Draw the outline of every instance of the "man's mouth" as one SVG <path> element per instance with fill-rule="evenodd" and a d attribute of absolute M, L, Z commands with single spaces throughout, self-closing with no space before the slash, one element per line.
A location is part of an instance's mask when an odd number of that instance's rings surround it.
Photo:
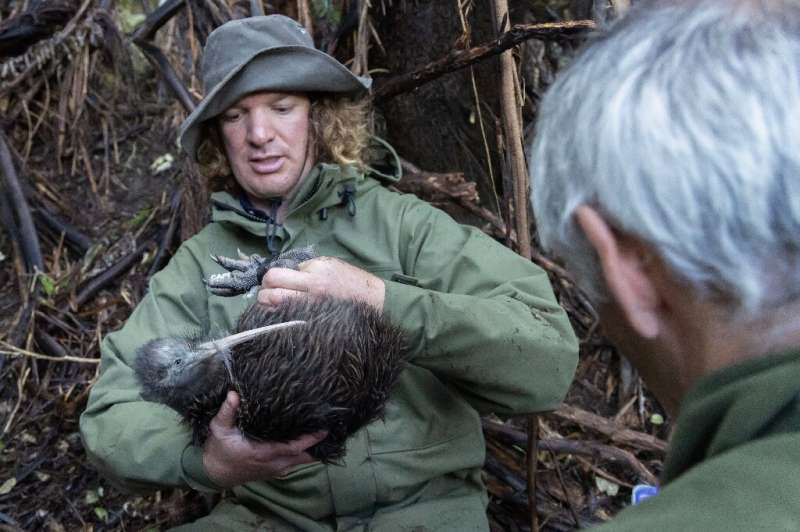
<path fill-rule="evenodd" d="M 267 156 L 269 157 L 257 158 L 251 158 L 249 162 L 251 167 L 256 173 L 263 174 L 267 174 L 277 172 L 283 166 L 285 158 L 282 156 Z"/>

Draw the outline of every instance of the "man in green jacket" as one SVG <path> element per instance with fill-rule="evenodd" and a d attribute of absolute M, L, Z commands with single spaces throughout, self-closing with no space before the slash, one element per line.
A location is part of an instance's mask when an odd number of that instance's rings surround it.
<path fill-rule="evenodd" d="M 599 308 L 606 333 L 633 362 L 668 413 L 677 417 L 659 493 L 600 528 L 608 531 L 711 531 L 800 530 L 800 76 L 800 2 L 794 0 L 639 1 L 627 16 L 593 41 L 554 84 L 542 104 L 531 156 L 532 196 L 541 242 L 564 260 Z"/>
<path fill-rule="evenodd" d="M 485 452 L 479 412 L 517 413 L 553 409 L 562 400 L 575 369 L 577 344 L 564 311 L 556 304 L 545 272 L 474 229 L 462 226 L 421 200 L 389 191 L 378 182 L 399 179 L 399 161 L 388 146 L 389 164 L 376 169 L 364 162 L 368 141 L 364 100 L 369 81 L 356 77 L 334 59 L 314 49 L 306 30 L 286 17 L 272 16 L 231 21 L 210 34 L 204 54 L 203 74 L 207 95 L 181 128 L 181 146 L 204 167 L 214 188 L 212 222 L 180 247 L 168 266 L 152 278 L 148 293 L 122 329 L 103 341 L 101 371 L 80 424 L 88 456 L 108 477 L 133 490 L 177 485 L 202 490 L 230 489 L 231 494 L 206 518 L 185 526 L 185 530 L 487 530 L 486 493 L 480 474 Z M 254 442 L 244 438 L 234 426 L 238 397 L 232 391 L 211 424 L 210 436 L 203 449 L 191 445 L 188 431 L 167 407 L 143 401 L 131 366 L 136 349 L 152 338 L 179 335 L 215 336 L 233 328 L 239 316 L 255 299 L 210 295 L 202 280 L 222 271 L 210 255 L 236 256 L 237 250 L 269 256 L 310 244 L 321 257 L 301 264 L 299 271 L 272 269 L 264 277 L 257 304 L 269 304 L 308 293 L 360 298 L 380 309 L 407 333 L 409 361 L 387 403 L 384 419 L 369 425 L 350 438 L 342 465 L 315 463 L 305 450 L 325 436 L 312 433 L 290 443 Z"/>

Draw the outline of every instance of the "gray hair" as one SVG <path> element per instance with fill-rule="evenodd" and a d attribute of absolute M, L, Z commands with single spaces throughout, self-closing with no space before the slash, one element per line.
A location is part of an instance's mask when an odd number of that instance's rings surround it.
<path fill-rule="evenodd" d="M 721 297 L 742 317 L 754 317 L 760 309 L 797 301 L 800 295 L 800 2 L 796 0 L 701 0 L 694 2 L 670 1 L 638 3 L 627 16 L 594 40 L 555 82 L 541 104 L 537 125 L 537 137 L 530 150 L 531 194 L 541 244 L 563 258 L 591 299 L 602 302 L 607 296 L 594 252 L 574 221 L 574 210 L 583 203 L 595 207 L 613 227 L 650 243 L 676 275 L 704 297 Z"/>

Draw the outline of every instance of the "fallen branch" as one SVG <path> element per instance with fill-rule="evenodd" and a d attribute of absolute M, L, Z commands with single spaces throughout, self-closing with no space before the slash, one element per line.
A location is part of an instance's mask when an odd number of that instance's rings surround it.
<path fill-rule="evenodd" d="M 145 21 L 137 28 L 132 37 L 133 42 L 139 47 L 154 67 L 160 74 L 170 89 L 183 106 L 186 111 L 190 112 L 195 108 L 196 104 L 193 98 L 179 78 L 174 69 L 160 49 L 151 42 L 157 31 L 185 5 L 184 0 L 169 0 L 163 4 L 156 10 L 146 17 Z"/>
<path fill-rule="evenodd" d="M 11 207 L 15 212 L 19 230 L 20 244 L 27 267 L 30 272 L 44 271 L 43 259 L 39 242 L 29 207 L 16 173 L 4 132 L 0 131 L 0 165 L 4 178 L 5 189 L 10 198 Z"/>
<path fill-rule="evenodd" d="M 91 239 L 75 227 L 68 223 L 62 220 L 43 206 L 37 206 L 33 212 L 51 231 L 58 235 L 63 235 L 67 243 L 76 251 L 82 255 L 86 253 L 90 248 L 93 245 Z"/>
<path fill-rule="evenodd" d="M 168 0 L 159 6 L 156 10 L 149 14 L 132 35 L 132 39 L 135 41 L 141 40 L 148 41 L 152 39 L 157 31 L 177 13 L 181 9 L 185 6 L 185 0 Z"/>
<path fill-rule="evenodd" d="M 161 75 L 167 85 L 188 113 L 192 112 L 196 105 L 194 100 L 161 50 L 155 45 L 148 41 L 142 40 L 134 40 L 135 44 L 139 47 L 154 67 Z"/>
<path fill-rule="evenodd" d="M 589 428 L 606 436 L 613 442 L 632 446 L 640 449 L 665 453 L 668 445 L 666 441 L 645 433 L 622 427 L 613 421 L 593 413 L 568 405 L 564 405 L 552 414 L 564 420 L 568 420 L 581 426 Z"/>
<path fill-rule="evenodd" d="M 627 467 L 635 472 L 643 481 L 653 485 L 657 484 L 657 477 L 630 452 L 608 445 L 593 441 L 563 439 L 559 438 L 539 439 L 539 449 L 561 454 L 572 454 L 586 456 L 596 459 L 607 460 Z M 482 419 L 482 424 L 485 432 L 505 442 L 523 447 L 527 445 L 527 436 L 525 432 L 487 419 Z"/>
<path fill-rule="evenodd" d="M 53 33 L 57 27 L 68 21 L 77 9 L 76 2 L 58 1 L 56 2 L 37 2 L 28 10 L 15 18 L 4 20 L 0 26 L 0 57 L 14 56 L 23 53 L 28 47 Z"/>
<path fill-rule="evenodd" d="M 53 337 L 41 330 L 37 330 L 34 334 L 37 343 L 41 349 L 48 356 L 60 359 L 65 358 L 69 356 L 67 352 Z"/>
<path fill-rule="evenodd" d="M 420 169 L 408 161 L 401 159 L 401 165 L 404 172 L 404 177 L 401 183 L 412 186 L 407 188 L 417 186 L 424 190 L 426 199 L 434 199 L 437 194 L 453 200 L 460 206 L 491 224 L 497 231 L 504 234 L 506 230 L 506 226 L 500 217 L 478 204 L 478 197 L 474 183 L 465 180 L 463 174 L 457 173 L 453 174 L 428 172 Z M 456 187 L 451 186 L 453 181 L 459 182 Z M 447 187 L 442 183 L 448 183 Z"/>
<path fill-rule="evenodd" d="M 491 42 L 464 50 L 458 50 L 413 72 L 396 76 L 382 82 L 377 82 L 378 86 L 374 93 L 374 98 L 378 103 L 387 100 L 402 93 L 408 92 L 445 74 L 459 70 L 485 59 L 499 54 L 526 40 L 535 38 L 543 40 L 554 40 L 582 34 L 595 28 L 595 23 L 590 20 L 580 20 L 555 23 L 520 24 L 503 33 Z"/>
<path fill-rule="evenodd" d="M 73 301 L 71 306 L 76 310 L 93 297 L 98 292 L 112 282 L 119 276 L 124 273 L 134 265 L 140 258 L 145 251 L 151 244 L 148 240 L 140 244 L 137 248 L 91 280 L 78 294 Z"/>
<path fill-rule="evenodd" d="M 99 364 L 101 359 L 92 359 L 68 356 L 61 357 L 44 355 L 26 350 L 18 348 L 4 341 L 0 341 L 0 345 L 9 350 L 7 351 L 0 350 L 0 355 L 11 356 L 21 356 L 36 359 L 47 360 L 59 362 L 69 362 L 91 364 Z"/>
<path fill-rule="evenodd" d="M 525 479 L 521 477 L 509 468 L 503 464 L 495 457 L 491 454 L 487 453 L 484 465 L 485 469 L 491 474 L 512 488 L 516 492 L 521 493 L 525 493 L 527 489 L 527 485 Z"/>
<path fill-rule="evenodd" d="M 25 53 L 10 58 L 0 64 L 0 97 L 15 91 L 20 84 L 34 73 L 38 72 L 48 66 L 58 65 L 65 56 L 72 59 L 72 55 L 82 49 L 87 40 L 91 35 L 99 30 L 93 16 L 88 17 L 82 24 L 80 21 L 92 0 L 85 0 L 77 12 L 62 30 L 55 33 L 51 38 L 40 41 L 31 46 Z"/>
<path fill-rule="evenodd" d="M 160 240 L 158 248 L 152 264 L 147 273 L 148 278 L 155 274 L 161 267 L 167 256 L 167 251 L 175 236 L 181 211 L 181 203 L 183 191 L 180 187 L 173 193 L 170 203 L 170 219 L 167 227 Z"/>

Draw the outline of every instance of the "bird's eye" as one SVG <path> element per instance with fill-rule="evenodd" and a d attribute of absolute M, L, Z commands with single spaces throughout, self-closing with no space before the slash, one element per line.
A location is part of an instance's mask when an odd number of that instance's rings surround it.
<path fill-rule="evenodd" d="M 175 360 L 174 363 L 175 366 L 178 366 L 182 364 L 182 359 L 179 358 Z"/>

